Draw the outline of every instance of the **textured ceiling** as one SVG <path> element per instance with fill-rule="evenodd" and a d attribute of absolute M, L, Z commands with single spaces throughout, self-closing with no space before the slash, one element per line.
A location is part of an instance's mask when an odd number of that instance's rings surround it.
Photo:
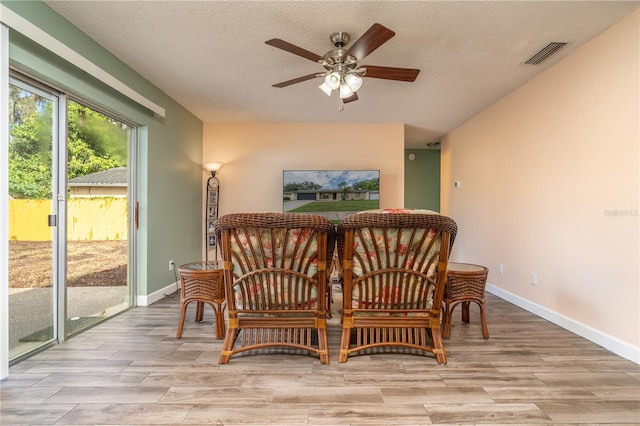
<path fill-rule="evenodd" d="M 640 2 L 587 1 L 401 1 L 346 2 L 316 1 L 55 1 L 44 2 L 129 66 L 205 122 L 265 121 L 272 122 L 384 122 L 405 124 L 405 144 L 407 148 L 423 148 L 560 60 L 637 8 Z M 414 83 L 366 78 L 359 92 L 359 101 L 347 104 L 339 113 L 337 96 L 328 97 L 318 89 L 319 78 L 284 88 L 272 88 L 272 84 L 324 70 L 320 65 L 265 44 L 267 39 L 280 38 L 320 55 L 333 48 L 328 36 L 334 31 L 350 32 L 353 42 L 376 21 L 395 31 L 397 35 L 361 62 L 371 65 L 417 68 L 422 70 Z M 541 65 L 534 66 L 522 63 L 549 43 L 554 41 L 567 42 L 567 46 Z"/>

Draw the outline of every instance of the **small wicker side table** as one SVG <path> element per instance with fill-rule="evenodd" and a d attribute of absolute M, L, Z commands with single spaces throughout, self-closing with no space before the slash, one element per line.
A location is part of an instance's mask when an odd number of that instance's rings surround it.
<path fill-rule="evenodd" d="M 485 289 L 488 272 L 488 269 L 484 266 L 465 263 L 448 262 L 447 278 L 443 300 L 444 325 L 443 328 L 443 338 L 449 339 L 450 335 L 453 311 L 457 305 L 462 304 L 462 321 L 469 324 L 469 307 L 471 301 L 479 305 L 480 311 L 480 316 L 483 334 L 484 339 L 489 339 L 489 334 L 486 322 L 485 313 Z"/>
<path fill-rule="evenodd" d="M 196 308 L 195 321 L 200 322 L 203 320 L 204 308 L 205 303 L 211 306 L 215 314 L 216 332 L 216 339 L 223 339 L 225 336 L 225 326 L 224 317 L 225 297 L 224 280 L 222 262 L 211 261 L 207 262 L 194 262 L 181 265 L 178 270 L 181 281 L 181 315 L 176 337 L 180 340 L 185 319 L 188 304 L 193 301 L 197 302 Z"/>

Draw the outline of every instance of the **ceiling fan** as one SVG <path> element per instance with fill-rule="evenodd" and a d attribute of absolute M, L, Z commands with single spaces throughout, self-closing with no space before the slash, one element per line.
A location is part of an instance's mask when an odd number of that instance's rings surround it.
<path fill-rule="evenodd" d="M 415 80 L 420 71 L 416 69 L 363 65 L 359 65 L 359 62 L 394 36 L 395 32 L 376 22 L 358 39 L 348 48 L 344 47 L 350 42 L 350 35 L 345 32 L 335 32 L 329 37 L 335 48 L 321 56 L 285 41 L 277 38 L 266 41 L 267 44 L 320 64 L 324 67 L 324 71 L 303 76 L 275 84 L 272 87 L 281 88 L 316 78 L 324 77 L 324 82 L 318 87 L 330 96 L 333 90 L 337 90 L 341 101 L 340 110 L 342 110 L 342 103 L 348 103 L 358 100 L 357 90 L 362 86 L 362 77 L 411 82 Z"/>

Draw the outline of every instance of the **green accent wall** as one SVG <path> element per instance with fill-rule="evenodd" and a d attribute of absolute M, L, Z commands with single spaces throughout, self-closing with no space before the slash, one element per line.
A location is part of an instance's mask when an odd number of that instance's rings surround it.
<path fill-rule="evenodd" d="M 203 123 L 197 118 L 40 1 L 1 1 L 3 5 L 26 19 L 106 71 L 119 80 L 166 110 L 165 118 L 155 117 L 152 112 L 134 102 L 20 34 L 10 29 L 10 63 L 13 68 L 111 112 L 117 116 L 139 125 L 137 169 L 138 176 L 139 228 L 137 232 L 137 292 L 139 296 L 147 296 L 159 291 L 176 281 L 175 273 L 168 270 L 168 260 L 173 259 L 177 265 L 202 259 L 202 202 L 203 184 L 202 155 Z"/>
<path fill-rule="evenodd" d="M 440 212 L 440 150 L 413 149 L 405 150 L 405 187 L 404 199 L 406 208 L 415 208 L 428 209 Z M 415 157 L 412 161 L 410 158 L 412 153 Z"/>

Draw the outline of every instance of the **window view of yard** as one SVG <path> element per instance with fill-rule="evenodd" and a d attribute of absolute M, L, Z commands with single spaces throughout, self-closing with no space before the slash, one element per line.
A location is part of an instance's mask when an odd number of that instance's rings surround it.
<path fill-rule="evenodd" d="M 127 286 L 127 241 L 70 241 L 67 246 L 68 263 L 73 265 L 67 278 L 67 287 L 96 286 Z M 9 288 L 36 288 L 52 286 L 51 253 L 51 241 L 9 241 L 9 263 L 11 267 L 9 271 Z"/>
<path fill-rule="evenodd" d="M 73 184 L 74 180 L 108 170 L 121 169 L 127 165 L 128 127 L 75 102 L 69 102 L 69 110 L 67 171 L 70 187 L 68 198 L 69 234 L 67 238 L 67 287 L 126 285 L 127 233 L 126 177 L 120 182 L 113 182 L 115 193 L 108 193 L 108 182 L 95 181 L 102 192 L 96 195 L 90 180 Z M 51 213 L 53 162 L 51 124 L 53 115 L 52 104 L 45 99 L 11 85 L 11 121 L 9 155 L 10 231 L 9 288 L 34 288 L 52 285 L 51 273 L 52 233 L 45 216 Z"/>

